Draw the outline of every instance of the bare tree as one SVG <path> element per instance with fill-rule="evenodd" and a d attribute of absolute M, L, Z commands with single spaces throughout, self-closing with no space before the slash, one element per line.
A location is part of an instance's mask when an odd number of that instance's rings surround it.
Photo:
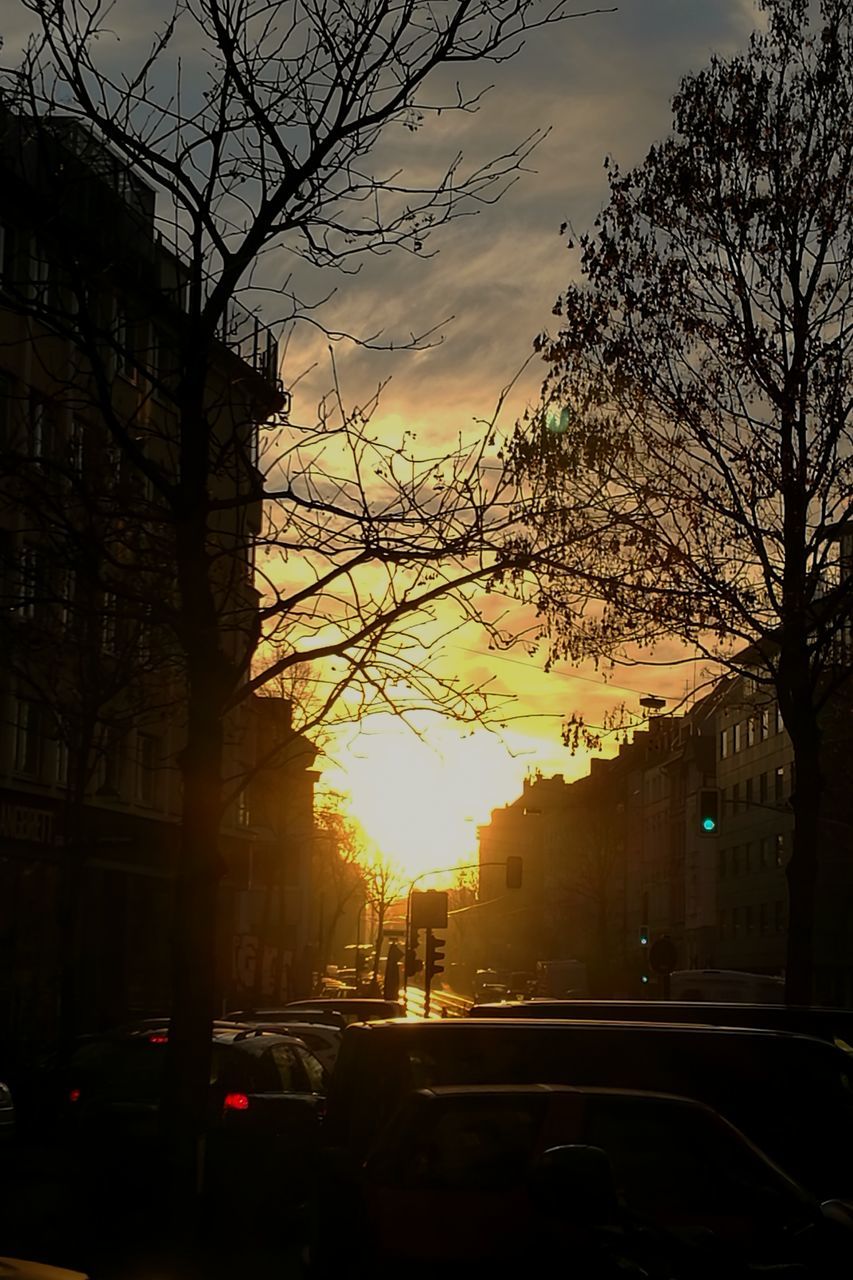
<path fill-rule="evenodd" d="M 374 955 L 372 977 L 374 991 L 378 986 L 381 952 L 388 910 L 401 895 L 406 885 L 405 875 L 390 859 L 377 853 L 362 864 L 366 894 L 366 901 L 372 911 L 374 935 Z"/>
<path fill-rule="evenodd" d="M 762 0 L 768 24 L 739 56 L 717 59 L 684 81 L 673 103 L 673 132 L 630 174 L 610 166 L 610 202 L 580 246 L 581 280 L 558 300 L 559 332 L 538 342 L 549 365 L 545 411 L 534 431 L 519 435 L 517 456 L 535 491 L 530 510 L 534 526 L 571 531 L 573 512 L 585 495 L 601 527 L 594 565 L 599 606 L 577 611 L 574 583 L 555 560 L 546 574 L 540 601 L 560 653 L 618 655 L 674 634 L 755 686 L 759 703 L 777 700 L 795 758 L 793 850 L 789 862 L 788 998 L 808 1004 L 813 991 L 815 894 L 821 851 L 851 834 L 822 826 L 825 720 L 850 676 L 849 634 L 853 596 L 849 551 L 851 523 L 851 374 L 853 370 L 853 19 L 842 0 Z"/>
<path fill-rule="evenodd" d="M 324 971 L 332 956 L 340 923 L 352 906 L 366 902 L 367 887 L 363 861 L 365 855 L 365 837 L 355 822 L 341 811 L 341 799 L 332 794 L 323 798 L 316 813 L 315 893 L 319 900 L 318 915 L 318 969 Z"/>
<path fill-rule="evenodd" d="M 317 424 L 289 423 L 286 394 L 276 384 L 275 349 L 256 317 L 322 323 L 318 297 L 281 271 L 285 260 L 309 271 L 351 271 L 361 255 L 394 249 L 421 254 L 435 228 L 494 201 L 521 170 L 538 137 L 523 139 L 494 160 L 466 171 L 459 155 L 423 186 L 402 173 L 384 173 L 378 146 L 392 128 L 415 130 L 430 112 L 474 109 L 478 102 L 456 87 L 446 100 L 427 97 L 441 70 L 512 56 L 529 32 L 572 16 L 564 3 L 362 0 L 353 8 L 325 2 L 278 6 L 243 0 L 200 0 L 173 8 L 135 65 L 118 65 L 110 29 L 116 6 L 96 1 L 21 0 L 36 29 L 18 66 L 4 74 L 5 141 L 38 194 L 25 215 L 60 287 L 42 290 L 37 266 L 18 282 L 4 282 L 5 303 L 28 321 L 22 341 L 65 339 L 74 354 L 59 391 L 98 419 L 105 443 L 142 494 L 146 512 L 124 520 L 120 554 L 110 557 L 108 588 L 129 606 L 154 599 L 167 634 L 183 725 L 181 854 L 177 877 L 172 1021 L 164 1114 L 173 1134 L 176 1174 L 194 1189 L 203 1148 L 211 1016 L 215 1007 L 215 928 L 226 721 L 247 698 L 289 668 L 312 662 L 328 681 L 321 705 L 302 731 L 325 721 L 342 698 L 381 699 L 394 711 L 443 702 L 454 715 L 475 716 L 485 705 L 479 690 L 434 677 L 424 656 L 424 635 L 436 636 L 435 602 L 450 598 L 472 616 L 471 585 L 496 583 L 529 553 L 508 537 L 514 515 L 512 486 L 481 466 L 492 436 L 425 459 L 375 438 L 368 411 L 347 408 L 339 394 Z M 116 390 L 116 365 L 122 365 L 139 393 L 130 414 Z M 265 596 L 260 612 L 245 572 L 256 548 Z M 137 314 L 125 314 L 115 289 L 130 274 Z M 95 172 L 117 197 L 87 206 Z M 228 377 L 222 347 L 242 358 Z M 169 328 L 169 342 L 162 345 L 152 315 Z M 263 638 L 276 640 L 276 656 L 267 662 Z M 270 423 L 259 448 L 255 423 Z"/>

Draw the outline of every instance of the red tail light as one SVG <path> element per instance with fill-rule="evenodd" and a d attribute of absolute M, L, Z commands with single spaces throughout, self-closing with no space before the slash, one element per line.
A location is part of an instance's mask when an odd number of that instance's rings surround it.
<path fill-rule="evenodd" d="M 78 1088 L 72 1088 L 69 1092 L 69 1102 L 75 1103 L 79 1101 L 81 1094 L 81 1090 Z"/>
<path fill-rule="evenodd" d="M 225 1095 L 223 1106 L 224 1110 L 245 1111 L 249 1109 L 249 1100 L 248 1096 L 242 1093 L 233 1092 Z"/>
<path fill-rule="evenodd" d="M 160 1045 L 168 1043 L 168 1036 L 165 1034 L 156 1033 L 149 1035 L 148 1039 L 149 1043 Z"/>

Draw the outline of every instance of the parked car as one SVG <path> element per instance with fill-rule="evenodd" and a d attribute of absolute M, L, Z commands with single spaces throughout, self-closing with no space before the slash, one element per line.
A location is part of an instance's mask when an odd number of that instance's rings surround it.
<path fill-rule="evenodd" d="M 647 1090 L 691 1097 L 714 1107 L 819 1199 L 853 1198 L 853 1093 L 850 1055 L 827 1042 L 787 1032 L 653 1023 L 464 1019 L 360 1024 L 347 1029 L 330 1086 L 325 1131 L 326 1141 L 362 1158 L 411 1090 L 461 1084 L 561 1084 Z"/>
<path fill-rule="evenodd" d="M 348 1022 L 382 1020 L 406 1017 L 406 1012 L 402 1003 L 396 1001 L 364 997 L 344 997 L 326 998 L 316 997 L 287 1004 L 283 1007 L 286 1017 L 292 1017 L 296 1011 L 333 1011 L 342 1014 Z"/>
<path fill-rule="evenodd" d="M 477 991 L 474 998 L 474 1007 L 479 1006 L 481 1002 L 486 1003 L 492 1006 L 496 1003 L 509 999 L 509 991 L 507 987 L 501 984 L 492 983 L 481 986 Z"/>
<path fill-rule="evenodd" d="M 710 1273 L 730 1275 L 740 1265 L 836 1265 L 849 1254 L 851 1220 L 843 1233 L 819 1205 L 711 1108 L 682 1098 L 634 1091 L 542 1085 L 440 1087 L 417 1090 L 406 1099 L 335 1202 L 356 1205 L 358 1263 L 366 1274 L 420 1263 L 456 1267 L 504 1265 L 514 1256 L 530 1265 L 547 1258 L 552 1245 L 598 1247 L 601 1257 L 647 1265 L 665 1257 L 676 1267 L 707 1260 Z M 313 1249 L 329 1271 L 349 1258 L 353 1239 L 325 1232 Z M 549 1223 L 549 1194 L 554 1202 L 554 1221 Z"/>
<path fill-rule="evenodd" d="M 252 1029 L 261 1029 L 281 1035 L 295 1038 L 305 1045 L 321 1064 L 329 1076 L 333 1070 L 340 1048 L 343 1027 L 333 1026 L 313 1021 L 310 1013 L 306 1012 L 286 1021 L 269 1022 L 249 1020 L 239 1025 Z"/>
<path fill-rule="evenodd" d="M 326 1008 L 279 1007 L 254 1010 L 250 1008 L 228 1012 L 222 1020 L 225 1024 L 235 1024 L 257 1026 L 268 1026 L 285 1024 L 296 1016 L 303 1015 L 313 1023 L 319 1025 L 327 1025 L 342 1031 L 352 1019 L 334 1007 Z"/>
<path fill-rule="evenodd" d="M 209 1190 L 225 1194 L 298 1196 L 304 1194 L 311 1180 L 319 1137 L 319 1122 L 324 1111 L 327 1073 L 301 1040 L 260 1030 L 216 1027 L 213 1036 L 207 1134 Z M 109 1168 L 135 1160 L 144 1171 L 160 1160 L 159 1110 L 169 1028 L 148 1028 L 142 1032 L 90 1038 L 76 1048 L 65 1073 L 68 1127 L 71 1139 L 84 1140 L 95 1164 Z"/>
<path fill-rule="evenodd" d="M 830 1008 L 664 1000 L 647 1001 L 637 1000 L 545 999 L 535 998 L 531 1000 L 512 1000 L 478 1004 L 469 1010 L 468 1017 L 492 1017 L 634 1021 L 652 1021 L 749 1027 L 791 1031 L 827 1040 L 853 1052 L 853 1011 Z"/>

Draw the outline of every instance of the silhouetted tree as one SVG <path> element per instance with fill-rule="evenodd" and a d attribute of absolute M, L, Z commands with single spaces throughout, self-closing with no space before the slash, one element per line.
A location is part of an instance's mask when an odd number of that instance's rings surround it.
<path fill-rule="evenodd" d="M 569 533 L 579 503 L 597 512 L 600 534 L 595 566 L 599 605 L 580 613 L 565 592 L 575 589 L 556 560 L 542 582 L 541 609 L 550 621 L 557 653 L 611 655 L 674 635 L 753 681 L 778 702 L 795 758 L 793 850 L 787 867 L 790 906 L 787 965 L 788 999 L 805 1002 L 812 996 L 816 875 L 821 846 L 821 712 L 850 674 L 849 635 L 853 581 L 838 552 L 851 522 L 851 360 L 853 349 L 853 18 L 844 0 L 761 0 L 766 23 L 741 55 L 719 58 L 684 80 L 673 104 L 673 131 L 629 174 L 609 165 L 610 198 L 592 233 L 580 239 L 581 276 L 558 300 L 559 331 L 537 340 L 549 369 L 545 411 L 516 441 L 515 457 L 534 489 L 529 515 L 536 527 Z"/>
<path fill-rule="evenodd" d="M 215 933 L 226 721 L 252 693 L 290 667 L 334 659 L 316 723 L 350 694 L 352 711 L 380 696 L 392 711 L 439 703 L 458 716 L 476 715 L 485 705 L 479 689 L 436 678 L 427 665 L 436 601 L 452 598 L 468 616 L 478 616 L 468 589 L 494 582 L 519 563 L 519 547 L 507 540 L 515 509 L 504 477 L 480 470 L 491 438 L 417 459 L 409 446 L 376 439 L 367 409 L 348 409 L 338 394 L 309 425 L 288 420 L 273 347 L 252 322 L 265 303 L 267 318 L 320 322 L 317 299 L 300 294 L 273 251 L 320 271 L 351 270 L 360 255 L 397 249 L 420 254 L 434 229 L 497 198 L 519 172 L 536 136 L 466 172 L 458 156 L 432 181 L 385 173 L 375 151 L 390 128 L 416 130 L 426 113 L 477 106 L 458 88 L 445 101 L 426 94 L 443 68 L 512 56 L 529 31 L 571 16 L 562 2 L 458 0 L 449 5 L 362 0 L 352 8 L 331 3 L 255 7 L 246 0 L 206 0 L 173 8 L 134 66 L 115 57 L 115 5 L 21 0 L 36 29 L 18 67 L 3 76 L 3 104 L 17 125 L 3 135 L 38 188 L 27 216 L 37 250 L 29 279 L 3 297 L 30 325 L 21 341 L 68 339 L 75 354 L 63 393 L 103 424 L 105 450 L 116 457 L 147 508 L 143 519 L 129 507 L 104 586 L 128 605 L 153 598 L 170 642 L 170 661 L 183 722 L 181 848 L 176 884 L 172 1020 L 164 1111 L 173 1133 L 176 1168 L 192 1194 L 198 1183 L 209 1082 L 210 1024 L 216 1001 Z M 154 281 L 135 249 L 144 218 L 154 218 L 160 258 L 169 246 L 173 264 L 169 280 Z M 140 311 L 126 316 L 115 286 L 130 270 Z M 168 293 L 169 343 L 161 347 L 152 319 Z M 115 376 L 119 365 L 139 392 L 129 415 Z M 117 198 L 87 205 L 96 171 Z M 245 570 L 257 549 L 261 608 Z M 244 361 L 223 377 L 223 348 L 238 349 Z M 41 261 L 49 261 L 58 288 L 42 288 Z M 157 402 L 165 425 L 152 428 L 148 407 Z M 268 424 L 259 447 L 255 427 L 259 419 Z M 76 213 L 76 235 L 68 233 L 68 210 Z M 263 641 L 277 643 L 268 662 Z"/>

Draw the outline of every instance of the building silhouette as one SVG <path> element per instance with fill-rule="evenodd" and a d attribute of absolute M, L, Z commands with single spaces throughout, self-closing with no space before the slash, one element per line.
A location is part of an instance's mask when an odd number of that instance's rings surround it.
<path fill-rule="evenodd" d="M 187 337 L 188 272 L 157 221 L 155 192 L 79 124 L 57 119 L 37 124 L 2 112 L 0 118 L 0 674 L 0 1043 L 47 1042 L 57 1033 L 64 982 L 75 973 L 75 1025 L 85 1029 L 168 1006 L 173 873 L 178 849 L 181 790 L 178 756 L 184 735 L 181 665 L 171 625 L 178 572 L 163 489 L 181 473 L 174 404 Z M 305 992 L 315 748 L 293 729 L 287 699 L 255 696 L 240 704 L 227 723 L 226 813 L 223 819 L 219 983 L 224 996 L 282 996 Z M 274 334 L 234 303 L 212 347 L 205 388 L 217 512 L 210 552 L 225 639 L 241 652 L 258 625 L 253 543 L 261 525 L 259 424 L 285 407 Z"/>

